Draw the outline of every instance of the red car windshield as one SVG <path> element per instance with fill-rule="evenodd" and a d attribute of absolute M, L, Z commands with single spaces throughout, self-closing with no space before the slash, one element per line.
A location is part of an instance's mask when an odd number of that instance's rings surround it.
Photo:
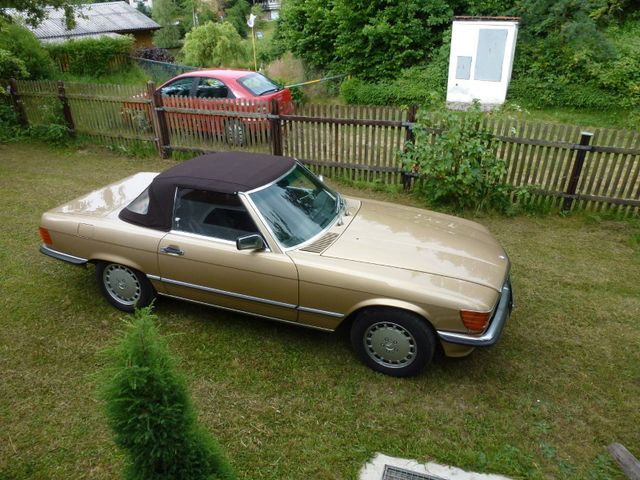
<path fill-rule="evenodd" d="M 253 73 L 246 76 L 239 78 L 238 82 L 251 93 L 255 96 L 260 96 L 281 90 L 281 88 L 272 81 L 263 75 L 258 73 Z"/>

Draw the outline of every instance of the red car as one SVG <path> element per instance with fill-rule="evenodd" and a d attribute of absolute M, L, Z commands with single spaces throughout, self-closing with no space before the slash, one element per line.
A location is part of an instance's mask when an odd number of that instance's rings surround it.
<path fill-rule="evenodd" d="M 182 74 L 162 84 L 157 90 L 161 93 L 163 106 L 171 108 L 207 110 L 227 110 L 231 112 L 254 113 L 267 109 L 271 100 L 276 99 L 280 104 L 280 111 L 284 113 L 292 112 L 292 96 L 290 90 L 279 86 L 261 73 L 247 70 L 217 69 L 203 69 Z M 251 117 L 245 118 L 220 115 L 204 115 L 196 113 L 169 112 L 165 115 L 170 130 L 195 131 L 215 136 L 222 136 L 228 143 L 241 144 L 246 143 L 246 132 L 250 129 L 269 129 L 268 120 L 257 120 Z"/>

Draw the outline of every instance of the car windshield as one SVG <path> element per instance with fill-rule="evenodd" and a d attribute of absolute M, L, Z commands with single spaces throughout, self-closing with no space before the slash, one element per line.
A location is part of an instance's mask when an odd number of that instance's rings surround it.
<path fill-rule="evenodd" d="M 278 241 L 286 248 L 294 247 L 307 241 L 319 233 L 334 221 L 338 214 L 339 196 L 329 189 L 305 168 L 297 164 L 291 171 L 278 181 L 264 188 L 250 193 L 250 197 Z"/>
<path fill-rule="evenodd" d="M 282 88 L 263 75 L 258 73 L 252 73 L 252 74 L 242 77 L 237 81 L 255 96 L 260 96 L 265 94 L 279 91 Z"/>

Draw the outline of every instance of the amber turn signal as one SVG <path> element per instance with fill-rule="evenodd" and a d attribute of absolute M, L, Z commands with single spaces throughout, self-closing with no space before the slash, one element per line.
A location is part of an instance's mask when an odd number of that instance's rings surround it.
<path fill-rule="evenodd" d="M 39 227 L 39 233 L 43 242 L 47 245 L 52 245 L 52 240 L 50 234 L 47 229 L 43 228 L 44 227 Z"/>
<path fill-rule="evenodd" d="M 491 312 L 480 312 L 460 310 L 460 316 L 463 323 L 468 329 L 475 332 L 479 332 L 484 331 L 486 327 L 490 318 Z"/>

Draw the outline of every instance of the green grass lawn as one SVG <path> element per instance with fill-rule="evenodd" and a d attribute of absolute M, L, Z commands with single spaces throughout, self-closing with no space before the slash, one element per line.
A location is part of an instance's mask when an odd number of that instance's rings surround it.
<path fill-rule="evenodd" d="M 320 333 L 161 298 L 156 309 L 161 326 L 187 380 L 203 423 L 222 443 L 241 479 L 354 479 L 360 466 L 377 452 L 445 463 L 479 471 L 501 473 L 518 478 L 624 478 L 605 451 L 608 444 L 619 441 L 640 457 L 640 257 L 635 224 L 583 215 L 564 218 L 555 215 L 538 217 L 480 218 L 503 243 L 512 258 L 516 308 L 499 344 L 490 349 L 477 351 L 465 359 L 437 359 L 432 368 L 414 379 L 397 379 L 374 373 L 356 360 L 343 336 Z M 103 363 L 100 351 L 119 337 L 124 317 L 100 297 L 93 270 L 76 267 L 39 255 L 38 221 L 42 211 L 137 171 L 166 169 L 172 161 L 124 157 L 93 148 L 53 149 L 45 145 L 0 145 L 0 298 L 0 479 L 120 478 L 123 459 L 109 432 L 95 386 Z M 384 198 L 384 194 L 358 190 L 357 195 Z M 394 201 L 410 203 L 414 200 L 396 193 Z"/>

